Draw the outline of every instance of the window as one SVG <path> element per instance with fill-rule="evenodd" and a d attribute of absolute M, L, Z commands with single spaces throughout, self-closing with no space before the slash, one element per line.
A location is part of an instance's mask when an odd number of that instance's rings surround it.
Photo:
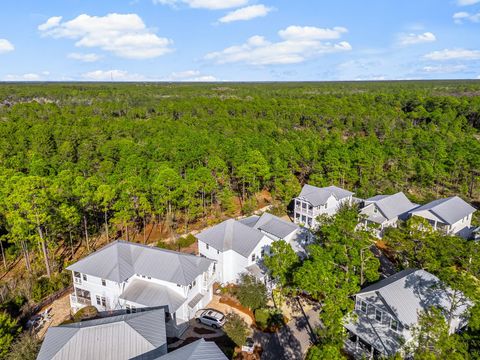
<path fill-rule="evenodd" d="M 217 250 L 217 254 L 219 254 L 219 250 Z"/>
<path fill-rule="evenodd" d="M 308 226 L 312 226 L 312 218 L 308 217 L 307 218 L 307 222 Z"/>
<path fill-rule="evenodd" d="M 381 323 L 382 321 L 382 311 L 378 309 L 375 309 L 375 317 L 376 321 L 377 321 Z"/>
<path fill-rule="evenodd" d="M 81 278 L 81 274 L 80 273 L 75 271 L 74 273 L 74 277 L 77 278 Z"/>
<path fill-rule="evenodd" d="M 96 301 L 97 305 L 101 305 L 101 301 L 100 296 L 97 295 L 96 297 Z"/>
<path fill-rule="evenodd" d="M 363 313 L 367 313 L 367 303 L 365 301 L 361 301 L 360 304 L 360 309 Z"/>
<path fill-rule="evenodd" d="M 101 300 L 102 306 L 106 308 L 106 298 L 105 297 L 101 297 Z"/>
<path fill-rule="evenodd" d="M 306 209 L 307 208 L 307 204 L 306 203 L 302 203 L 302 209 Z"/>
<path fill-rule="evenodd" d="M 209 247 L 209 244 L 206 244 L 206 248 L 208 251 Z"/>
<path fill-rule="evenodd" d="M 302 215 L 302 222 L 305 223 L 306 223 L 306 216 L 304 215 Z"/>
<path fill-rule="evenodd" d="M 87 281 L 87 275 L 85 274 L 83 274 L 83 280 L 86 281 Z"/>
<path fill-rule="evenodd" d="M 398 331 L 398 326 L 399 324 L 397 320 L 391 319 L 390 324 L 390 328 L 395 331 Z"/>
<path fill-rule="evenodd" d="M 149 276 L 146 278 L 150 280 L 152 278 Z"/>
<path fill-rule="evenodd" d="M 297 220 L 300 220 L 300 214 L 299 213 L 295 213 L 295 216 Z"/>
<path fill-rule="evenodd" d="M 137 311 L 136 307 L 132 305 L 131 308 L 131 313 L 136 313 Z"/>
<path fill-rule="evenodd" d="M 96 295 L 96 304 L 105 308 L 106 308 L 106 299 L 105 297 L 101 297 L 98 295 Z"/>
<path fill-rule="evenodd" d="M 256 259 L 256 254 L 252 254 L 251 259 L 251 260 L 253 263 Z"/>
<path fill-rule="evenodd" d="M 376 207 L 374 205 L 373 209 L 373 213 L 374 211 L 375 215 L 378 211 Z"/>
<path fill-rule="evenodd" d="M 130 305 L 127 304 L 125 307 L 127 315 L 128 314 L 132 313 L 131 312 L 131 308 Z"/>
<path fill-rule="evenodd" d="M 102 286 L 106 286 L 106 280 L 104 279 L 101 280 Z"/>
<path fill-rule="evenodd" d="M 265 254 L 265 249 L 262 248 L 261 252 L 260 257 L 263 258 Z"/>

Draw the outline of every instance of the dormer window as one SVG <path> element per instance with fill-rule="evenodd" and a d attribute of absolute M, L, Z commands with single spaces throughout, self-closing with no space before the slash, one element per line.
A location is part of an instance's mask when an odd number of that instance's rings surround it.
<path fill-rule="evenodd" d="M 102 286 L 106 286 L 106 280 L 105 279 L 101 279 Z"/>
<path fill-rule="evenodd" d="M 375 317 L 376 321 L 380 322 L 380 323 L 382 322 L 382 318 L 383 312 L 381 310 L 377 309 L 375 309 Z"/>
<path fill-rule="evenodd" d="M 253 263 L 256 259 L 256 254 L 252 254 L 251 259 L 251 260 Z"/>
<path fill-rule="evenodd" d="M 209 247 L 209 244 L 206 244 L 206 248 L 208 251 Z"/>
<path fill-rule="evenodd" d="M 391 319 L 390 322 L 390 328 L 395 331 L 398 331 L 399 324 L 397 320 Z"/>

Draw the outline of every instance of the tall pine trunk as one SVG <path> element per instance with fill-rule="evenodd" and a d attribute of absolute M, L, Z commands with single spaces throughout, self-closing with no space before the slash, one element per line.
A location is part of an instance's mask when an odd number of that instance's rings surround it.
<path fill-rule="evenodd" d="M 86 214 L 85 212 L 83 216 L 84 224 L 85 239 L 87 250 L 87 252 L 90 253 L 90 248 L 88 232 L 87 219 Z"/>
<path fill-rule="evenodd" d="M 107 242 L 109 242 L 109 234 L 108 221 L 108 217 L 107 210 L 105 210 L 104 215 L 105 227 Z"/>
<path fill-rule="evenodd" d="M 48 256 L 48 252 L 47 250 L 46 243 L 43 232 L 42 227 L 39 220 L 38 213 L 36 215 L 37 225 L 37 229 L 40 239 L 41 244 L 41 248 L 43 253 L 45 263 L 47 274 L 48 277 L 51 278 L 51 273 L 50 264 Z"/>

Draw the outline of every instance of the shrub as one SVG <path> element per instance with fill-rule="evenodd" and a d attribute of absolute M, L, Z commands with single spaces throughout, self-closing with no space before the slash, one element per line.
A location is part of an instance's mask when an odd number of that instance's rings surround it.
<path fill-rule="evenodd" d="M 261 308 L 263 309 L 256 309 L 255 312 L 255 321 L 258 327 L 263 330 L 264 329 L 266 329 L 268 325 L 270 314 L 268 309 L 267 309 Z"/>
<path fill-rule="evenodd" d="M 86 306 L 75 313 L 74 318 L 74 322 L 78 322 L 95 318 L 98 314 L 98 309 L 94 306 Z"/>
<path fill-rule="evenodd" d="M 236 289 L 235 294 L 238 299 L 243 306 L 252 309 L 250 310 L 255 310 L 266 306 L 267 300 L 267 290 L 264 284 L 259 281 L 253 276 L 247 274 L 243 274 L 240 279 L 239 285 Z"/>
<path fill-rule="evenodd" d="M 196 237 L 191 234 L 189 234 L 185 237 L 181 237 L 176 241 L 176 245 L 180 248 L 186 248 L 192 245 L 196 242 Z"/>
<path fill-rule="evenodd" d="M 11 348 L 9 353 L 5 359 L 8 360 L 35 360 L 39 351 L 41 342 L 33 335 L 27 332 L 19 337 L 15 342 Z"/>
<path fill-rule="evenodd" d="M 248 325 L 238 314 L 234 313 L 230 313 L 226 315 L 226 321 L 223 329 L 229 338 L 238 346 L 244 345 L 247 337 L 248 331 Z"/>
<path fill-rule="evenodd" d="M 174 243 L 173 244 L 162 240 L 159 240 L 156 245 L 159 248 L 170 250 L 176 250 L 176 247 Z"/>
<path fill-rule="evenodd" d="M 53 276 L 49 279 L 48 277 L 42 277 L 35 281 L 32 287 L 32 298 L 35 302 L 39 302 L 46 297 L 64 288 L 69 285 L 71 279 L 70 275 L 66 272 L 61 273 Z"/>
<path fill-rule="evenodd" d="M 21 330 L 16 321 L 16 320 L 11 317 L 8 313 L 4 312 L 0 312 L 0 358 L 4 358 L 7 354 L 13 341 L 17 335 Z"/>
<path fill-rule="evenodd" d="M 283 315 L 280 311 L 276 309 L 271 309 L 263 308 L 255 310 L 255 318 L 257 326 L 260 330 L 265 331 L 269 331 L 274 332 L 281 328 L 285 324 Z"/>

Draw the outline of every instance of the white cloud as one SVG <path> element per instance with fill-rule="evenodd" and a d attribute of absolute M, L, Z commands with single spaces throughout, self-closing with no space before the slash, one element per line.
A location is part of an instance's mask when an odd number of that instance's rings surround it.
<path fill-rule="evenodd" d="M 458 12 L 453 15 L 453 19 L 456 24 L 461 24 L 465 21 L 467 20 L 471 22 L 477 23 L 480 22 L 480 13 L 472 14 L 471 14 L 467 12 Z"/>
<path fill-rule="evenodd" d="M 173 82 L 177 81 L 188 82 L 204 82 L 219 81 L 215 76 L 202 74 L 197 70 L 190 70 L 179 72 L 174 72 L 165 77 L 155 76 L 147 76 L 136 73 L 131 73 L 127 71 L 115 69 L 111 70 L 98 70 L 87 72 L 81 75 L 81 79 L 87 81 L 117 81 L 126 82 L 133 81 L 131 82 L 140 81 L 138 82 L 146 81 L 150 81 L 154 82 L 163 81 Z"/>
<path fill-rule="evenodd" d="M 253 36 L 248 39 L 246 43 L 229 47 L 221 51 L 209 53 L 204 57 L 208 60 L 212 60 L 220 64 L 240 62 L 254 65 L 285 64 L 300 63 L 310 58 L 328 53 L 348 51 L 352 49 L 351 45 L 345 41 L 334 43 L 322 41 L 323 40 L 340 38 L 341 34 L 347 32 L 347 29 L 338 27 L 331 29 L 326 29 L 311 27 L 290 26 L 277 32 L 282 40 L 278 42 L 271 42 L 267 40 L 262 36 Z"/>
<path fill-rule="evenodd" d="M 126 71 L 115 69 L 110 70 L 97 70 L 85 73 L 80 76 L 85 80 L 96 81 L 144 81 L 146 77 L 140 74 L 130 73 Z"/>
<path fill-rule="evenodd" d="M 112 13 L 102 17 L 94 16 L 83 14 L 69 21 L 61 22 L 61 17 L 55 17 L 48 19 L 46 23 L 40 25 L 38 28 L 44 36 L 48 36 L 54 38 L 65 38 L 77 40 L 74 46 L 92 48 L 96 47 L 124 58 L 141 59 L 154 58 L 165 54 L 172 51 L 170 47 L 172 41 L 166 38 L 160 37 L 151 30 L 147 28 L 142 19 L 136 14 L 120 14 Z"/>
<path fill-rule="evenodd" d="M 40 74 L 34 73 L 27 73 L 19 75 L 13 74 L 9 74 L 5 76 L 3 80 L 6 81 L 38 81 L 42 80 L 44 75 L 50 75 L 48 74 L 50 73 L 45 71 Z"/>
<path fill-rule="evenodd" d="M 102 57 L 94 53 L 71 53 L 66 56 L 70 59 L 78 60 L 84 62 L 95 62 L 97 61 Z"/>
<path fill-rule="evenodd" d="M 208 82 L 219 81 L 215 76 L 209 75 L 201 74 L 201 72 L 197 70 L 187 70 L 180 72 L 173 72 L 167 77 L 160 80 L 165 81 L 173 81 L 196 82 Z"/>
<path fill-rule="evenodd" d="M 443 49 L 445 50 L 435 51 L 424 55 L 424 58 L 431 60 L 437 61 L 454 60 L 480 60 L 480 50 L 456 49 Z"/>
<path fill-rule="evenodd" d="M 268 7 L 262 4 L 253 5 L 238 9 L 230 12 L 218 20 L 222 23 L 228 23 L 236 21 L 244 21 L 259 17 L 263 17 L 273 10 L 273 8 Z"/>
<path fill-rule="evenodd" d="M 156 4 L 161 4 L 166 5 L 175 6 L 179 4 L 185 4 L 192 8 L 200 8 L 214 10 L 226 9 L 231 8 L 235 8 L 246 5 L 248 2 L 248 0 L 152 0 Z"/>
<path fill-rule="evenodd" d="M 468 68 L 464 65 L 437 65 L 433 66 L 427 66 L 423 67 L 422 71 L 429 73 L 452 73 L 461 72 L 467 69 Z"/>
<path fill-rule="evenodd" d="M 466 6 L 473 5 L 480 2 L 480 0 L 457 0 L 457 4 L 460 6 Z"/>
<path fill-rule="evenodd" d="M 417 34 L 413 33 L 405 34 L 401 34 L 399 38 L 399 42 L 400 44 L 405 46 L 417 44 L 422 43 L 432 42 L 436 41 L 436 36 L 431 32 L 425 32 L 423 33 Z"/>
<path fill-rule="evenodd" d="M 12 43 L 6 39 L 0 39 L 0 54 L 9 52 L 14 51 L 15 48 L 14 47 Z"/>

